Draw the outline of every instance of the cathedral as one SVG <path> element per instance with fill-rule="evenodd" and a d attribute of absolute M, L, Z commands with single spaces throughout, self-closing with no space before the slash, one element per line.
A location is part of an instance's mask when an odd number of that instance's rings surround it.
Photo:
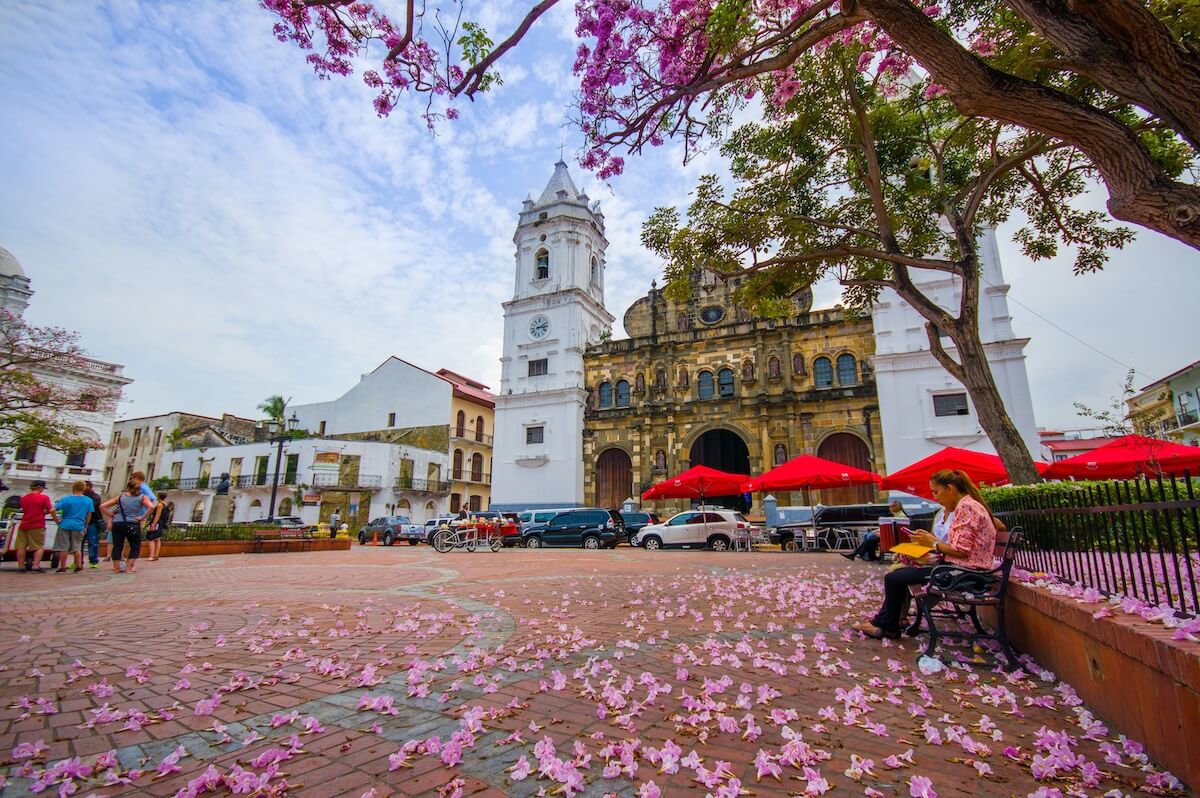
<path fill-rule="evenodd" d="M 688 301 L 672 301 L 655 285 L 623 313 L 624 338 L 612 339 L 613 316 L 604 307 L 606 241 L 603 212 L 575 184 L 561 160 L 540 196 L 524 200 L 517 225 L 513 298 L 505 303 L 501 385 L 496 405 L 492 508 L 515 510 L 580 506 L 619 507 L 665 477 L 700 464 L 731 472 L 757 474 L 805 453 L 880 473 L 901 468 L 947 445 L 991 451 L 964 390 L 931 361 L 920 318 L 898 297 L 885 294 L 871 316 L 855 318 L 837 308 L 813 310 L 810 290 L 797 291 L 785 318 L 757 318 L 733 300 L 741 278 L 700 275 Z M 993 230 L 986 232 L 983 250 L 988 287 L 981 329 L 1002 396 L 1027 440 L 1037 441 L 1023 353 L 1028 340 L 1013 337 Z M 878 497 L 873 487 L 815 491 L 810 500 L 827 504 L 872 501 Z M 957 307 L 956 286 L 933 274 L 917 278 L 928 295 L 946 308 Z M 742 497 L 712 497 L 727 506 L 744 506 Z M 780 504 L 803 501 L 800 496 L 776 495 Z M 877 385 L 876 368 L 886 370 L 886 385 Z"/>

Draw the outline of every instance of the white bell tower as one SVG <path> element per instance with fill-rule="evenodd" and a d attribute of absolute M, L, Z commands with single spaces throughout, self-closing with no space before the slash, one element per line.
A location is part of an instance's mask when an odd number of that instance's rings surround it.
<path fill-rule="evenodd" d="M 583 356 L 585 348 L 610 332 L 614 317 L 604 309 L 605 236 L 603 215 L 575 185 L 561 159 L 538 201 L 525 199 L 515 234 L 515 282 L 513 299 L 504 303 L 504 330 L 501 383 L 497 398 L 491 508 L 500 509 L 577 506 L 583 502 L 583 425 L 586 400 Z"/>

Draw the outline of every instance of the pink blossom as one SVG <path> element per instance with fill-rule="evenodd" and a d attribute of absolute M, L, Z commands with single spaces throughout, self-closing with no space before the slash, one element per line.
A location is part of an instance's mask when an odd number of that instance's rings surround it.
<path fill-rule="evenodd" d="M 932 783 L 930 779 L 924 776 L 914 775 L 909 781 L 911 798 L 937 798 L 937 794 L 933 789 Z"/>

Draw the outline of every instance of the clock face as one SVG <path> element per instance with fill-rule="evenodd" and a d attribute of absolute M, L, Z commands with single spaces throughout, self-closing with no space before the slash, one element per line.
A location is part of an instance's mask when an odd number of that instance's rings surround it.
<path fill-rule="evenodd" d="M 529 327 L 529 336 L 535 340 L 540 340 L 544 338 L 549 334 L 550 328 L 550 321 L 546 315 L 539 315 L 530 320 Z"/>

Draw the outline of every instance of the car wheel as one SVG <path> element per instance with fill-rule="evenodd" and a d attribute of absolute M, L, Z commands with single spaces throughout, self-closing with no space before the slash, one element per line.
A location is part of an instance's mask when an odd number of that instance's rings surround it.
<path fill-rule="evenodd" d="M 418 545 L 420 541 L 416 539 L 410 539 L 409 538 L 408 543 L 410 546 L 414 546 Z"/>
<path fill-rule="evenodd" d="M 393 545 L 394 541 L 392 534 L 389 532 L 385 532 L 383 539 L 383 544 L 389 547 Z"/>
<path fill-rule="evenodd" d="M 710 549 L 714 551 L 725 551 L 729 549 L 730 543 L 729 539 L 727 537 L 718 535 L 710 538 L 708 542 Z"/>
<path fill-rule="evenodd" d="M 798 550 L 797 544 L 794 538 L 790 537 L 785 539 L 781 542 L 781 550 L 787 552 L 794 552 Z"/>
<path fill-rule="evenodd" d="M 360 545 L 366 545 L 366 537 L 364 533 L 360 532 L 358 538 Z"/>
<path fill-rule="evenodd" d="M 600 541 L 598 537 L 592 536 L 588 536 L 583 539 L 582 544 L 584 549 L 595 550 L 600 549 Z"/>
<path fill-rule="evenodd" d="M 535 536 L 531 536 L 525 540 L 525 547 L 531 549 L 536 549 L 541 547 L 542 543 L 541 539 Z"/>
<path fill-rule="evenodd" d="M 642 547 L 648 550 L 660 550 L 662 547 L 662 542 L 657 536 L 648 536 L 641 544 Z"/>

